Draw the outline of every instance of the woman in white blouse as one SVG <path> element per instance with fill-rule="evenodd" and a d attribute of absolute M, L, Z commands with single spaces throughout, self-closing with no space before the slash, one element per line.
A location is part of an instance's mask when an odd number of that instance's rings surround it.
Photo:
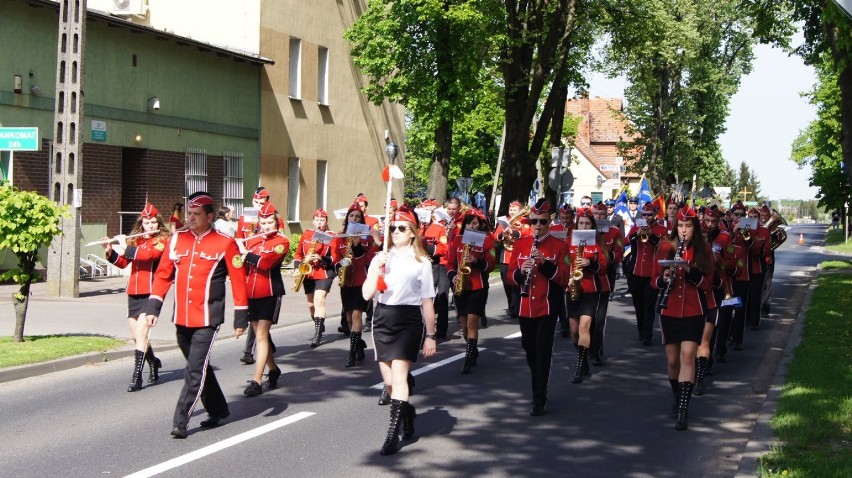
<path fill-rule="evenodd" d="M 412 209 L 402 206 L 391 218 L 388 229 L 391 241 L 389 250 L 378 253 L 371 263 L 362 290 L 365 299 L 370 300 L 377 295 L 377 304 L 374 314 L 372 333 L 375 353 L 385 385 L 391 396 L 390 420 L 388 432 L 380 453 L 387 456 L 398 452 L 400 421 L 404 440 L 411 438 L 414 433 L 415 408 L 408 403 L 409 390 L 407 377 L 412 363 L 416 361 L 422 341 L 424 357 L 429 357 L 436 352 L 434 299 L 435 291 L 433 284 L 431 260 L 425 251 L 420 237 L 417 217 Z M 423 340 L 424 322 L 426 334 Z"/>

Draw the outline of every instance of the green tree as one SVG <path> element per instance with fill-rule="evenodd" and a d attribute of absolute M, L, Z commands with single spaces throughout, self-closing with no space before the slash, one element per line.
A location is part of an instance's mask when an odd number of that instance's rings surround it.
<path fill-rule="evenodd" d="M 65 207 L 60 208 L 51 200 L 34 192 L 18 190 L 7 183 L 1 183 L 0 188 L 0 249 L 7 248 L 14 252 L 18 260 L 17 268 L 0 274 L 0 280 L 14 280 L 21 288 L 12 296 L 16 314 L 16 322 L 13 340 L 22 343 L 31 283 L 39 279 L 40 275 L 36 269 L 39 248 L 49 245 L 55 235 L 62 233 L 59 227 L 59 218 L 67 214 Z"/>
<path fill-rule="evenodd" d="M 406 107 L 421 129 L 419 140 L 428 131 L 432 136 L 430 174 L 428 184 L 428 196 L 445 198 L 452 155 L 454 124 L 464 112 L 472 110 L 472 95 L 479 90 L 484 59 L 491 57 L 491 36 L 489 30 L 493 23 L 488 8 L 493 5 L 492 0 L 371 0 L 362 15 L 344 35 L 351 45 L 354 63 L 370 80 L 364 91 L 372 102 L 379 104 L 385 100 L 395 101 Z"/>
<path fill-rule="evenodd" d="M 761 195 L 760 186 L 760 182 L 752 169 L 743 161 L 739 166 L 739 171 L 734 182 L 734 187 L 731 193 L 732 197 L 732 201 L 742 200 L 743 201 L 755 201 L 759 202 L 765 200 Z M 742 193 L 743 190 L 748 190 L 747 194 Z"/>

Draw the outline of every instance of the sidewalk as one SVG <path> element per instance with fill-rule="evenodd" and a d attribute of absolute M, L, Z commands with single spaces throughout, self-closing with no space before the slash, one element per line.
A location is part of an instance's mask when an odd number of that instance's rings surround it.
<path fill-rule="evenodd" d="M 0 383 L 77 367 L 89 363 L 106 361 L 131 356 L 134 350 L 127 318 L 126 276 L 83 280 L 79 282 L 80 297 L 75 299 L 47 297 L 47 282 L 36 283 L 32 286 L 24 332 L 24 336 L 76 334 L 109 336 L 128 341 L 125 346 L 107 353 L 94 353 L 43 363 L 0 369 Z M 284 283 L 287 294 L 282 302 L 280 319 L 275 328 L 302 324 L 306 327 L 313 327 L 303 290 L 297 293 L 291 291 L 294 277 L 290 273 L 284 272 Z M 166 296 L 159 324 L 151 329 L 150 338 L 152 345 L 163 350 L 176 349 L 175 328 L 171 321 L 173 292 Z M 12 336 L 15 325 L 15 313 L 11 295 L 19 290 L 19 286 L 12 284 L 0 285 L 0 335 Z M 338 286 L 334 285 L 328 297 L 327 306 L 331 330 L 336 330 L 341 306 Z M 228 285 L 226 295 L 226 320 L 220 332 L 220 338 L 233 336 L 233 312 L 231 292 Z"/>

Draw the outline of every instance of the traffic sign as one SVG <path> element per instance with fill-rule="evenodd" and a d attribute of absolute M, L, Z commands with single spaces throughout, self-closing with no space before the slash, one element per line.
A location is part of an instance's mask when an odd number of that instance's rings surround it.
<path fill-rule="evenodd" d="M 564 169 L 558 177 L 556 173 L 557 169 L 553 168 L 548 175 L 548 186 L 554 191 L 558 193 L 561 185 L 561 191 L 569 190 L 572 186 L 574 181 L 573 175 L 569 169 Z"/>
<path fill-rule="evenodd" d="M 0 150 L 9 151 L 39 151 L 39 140 L 38 127 L 2 127 L 0 130 Z"/>

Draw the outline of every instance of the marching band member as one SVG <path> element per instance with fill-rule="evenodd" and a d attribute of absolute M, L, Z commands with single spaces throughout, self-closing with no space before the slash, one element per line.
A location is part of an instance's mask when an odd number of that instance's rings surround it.
<path fill-rule="evenodd" d="M 508 209 L 508 215 L 499 219 L 495 232 L 495 236 L 502 247 L 498 257 L 499 269 L 504 291 L 506 295 L 509 314 L 513 317 L 517 317 L 517 305 L 513 301 L 517 294 L 507 279 L 508 266 L 511 256 L 514 242 L 521 237 L 525 235 L 530 235 L 530 228 L 529 224 L 525 224 L 521 213 L 522 209 L 522 204 L 516 200 L 510 203 Z M 509 227 L 503 226 L 502 221 L 509 225 Z"/>
<path fill-rule="evenodd" d="M 183 228 L 184 224 L 184 205 L 181 203 L 174 203 L 173 210 L 169 220 L 169 231 L 172 235 L 179 229 Z"/>
<path fill-rule="evenodd" d="M 571 292 L 567 308 L 572 338 L 577 347 L 577 363 L 572 383 L 578 384 L 583 381 L 583 377 L 589 375 L 588 359 L 591 342 L 591 326 L 601 299 L 601 293 L 610 292 L 607 276 L 609 261 L 609 252 L 597 227 L 594 216 L 589 207 L 578 210 L 576 231 L 587 230 L 595 231 L 595 244 L 581 247 L 573 245 L 569 246 L 571 278 L 568 283 L 568 288 Z"/>
<path fill-rule="evenodd" d="M 621 228 L 609 223 L 609 227 L 601 234 L 605 249 L 608 253 L 608 264 L 606 275 L 608 283 L 608 292 L 601 291 L 598 309 L 594 315 L 592 323 L 592 338 L 589 353 L 595 366 L 603 366 L 603 349 L 608 311 L 608 305 L 611 295 L 615 289 L 616 274 L 618 265 L 622 262 L 624 253 L 623 234 Z M 603 203 L 598 203 L 593 209 L 596 226 L 601 230 L 601 224 L 606 224 L 608 207 Z"/>
<path fill-rule="evenodd" d="M 326 315 L 325 299 L 330 290 L 334 278 L 333 271 L 333 260 L 331 256 L 332 247 L 328 244 L 324 244 L 313 240 L 314 233 L 319 232 L 331 235 L 327 225 L 328 219 L 327 212 L 320 207 L 313 215 L 313 229 L 304 230 L 294 255 L 294 265 L 297 272 L 301 263 L 306 262 L 311 266 L 310 272 L 304 277 L 303 285 L 309 308 L 310 314 L 315 326 L 314 334 L 309 347 L 315 348 L 320 345 L 325 328 L 324 323 Z"/>
<path fill-rule="evenodd" d="M 558 209 L 556 214 L 557 218 L 555 223 L 551 224 L 549 229 L 550 233 L 565 232 L 564 241 L 570 245 L 572 232 L 575 228 L 575 210 L 569 203 L 563 203 Z M 560 335 L 565 338 L 571 337 L 571 330 L 566 309 L 561 309 L 558 314 L 558 319 L 560 327 Z"/>
<path fill-rule="evenodd" d="M 187 438 L 187 426 L 199 397 L 208 414 L 208 419 L 201 422 L 201 427 L 214 427 L 230 415 L 226 400 L 209 362 L 210 351 L 224 318 L 225 300 L 225 276 L 230 277 L 233 297 L 235 335 L 239 338 L 246 326 L 247 304 L 244 269 L 239 249 L 233 238 L 212 230 L 212 224 L 215 218 L 212 197 L 205 192 L 196 192 L 187 199 L 187 230 L 176 233 L 170 240 L 168 257 L 163 257 L 156 272 L 150 297 L 146 306 L 147 321 L 151 327 L 156 326 L 164 298 L 175 281 L 174 320 L 179 348 L 187 360 L 182 390 L 175 408 L 171 433 L 174 438 Z"/>
<path fill-rule="evenodd" d="M 364 360 L 366 343 L 362 338 L 363 327 L 362 316 L 367 309 L 368 304 L 362 293 L 362 286 L 366 278 L 367 268 L 379 248 L 379 240 L 378 231 L 370 228 L 371 235 L 365 238 L 357 237 L 344 237 L 335 239 L 332 254 L 339 281 L 342 304 L 350 332 L 350 348 L 345 367 L 354 367 L 356 363 Z M 345 235 L 349 223 L 355 223 L 366 224 L 363 212 L 356 202 L 348 210 L 340 233 Z M 344 265 L 343 259 L 349 260 L 349 265 Z"/>
<path fill-rule="evenodd" d="M 750 241 L 746 241 L 744 235 L 739 235 L 739 239 L 743 241 L 748 246 L 749 263 L 753 273 L 749 286 L 749 295 L 745 305 L 746 309 L 746 321 L 751 330 L 758 330 L 761 316 L 761 308 L 763 285 L 768 265 L 767 260 L 771 252 L 771 240 L 769 230 L 760 224 L 760 212 L 753 207 L 747 213 L 748 217 L 757 221 L 758 227 L 750 233 Z"/>
<path fill-rule="evenodd" d="M 670 196 L 666 203 L 666 207 L 665 216 L 663 219 L 662 224 L 666 229 L 668 234 L 670 235 L 674 227 L 678 213 L 680 208 L 678 202 L 674 196 Z"/>
<path fill-rule="evenodd" d="M 470 374 L 471 366 L 476 365 L 479 353 L 477 346 L 480 316 L 484 315 L 489 291 L 488 276 L 496 264 L 495 240 L 488 234 L 488 224 L 484 215 L 477 209 L 470 209 L 463 219 L 461 229 L 448 248 L 448 277 L 454 288 L 455 303 L 463 335 L 466 340 L 465 359 L 461 374 Z M 466 230 L 480 231 L 486 233 L 485 241 L 482 247 L 466 245 L 462 243 L 463 235 Z M 463 274 L 463 268 L 468 271 Z"/>
<path fill-rule="evenodd" d="M 634 224 L 627 235 L 627 240 L 631 245 L 631 258 L 628 265 L 629 272 L 627 276 L 629 289 L 636 315 L 639 338 L 645 346 L 650 346 L 652 342 L 657 290 L 651 285 L 651 278 L 653 271 L 653 263 L 655 250 L 662 237 L 666 236 L 666 228 L 660 224 L 656 222 L 656 210 L 651 202 L 644 204 L 642 211 L 642 218 L 648 223 L 644 228 Z"/>
<path fill-rule="evenodd" d="M 770 310 L 770 300 L 772 288 L 772 281 L 774 276 L 775 262 L 775 256 L 774 251 L 778 238 L 773 232 L 768 230 L 770 238 L 770 245 L 768 254 L 765 258 L 765 268 L 763 284 L 761 292 L 760 313 L 761 317 L 769 318 Z M 765 204 L 758 209 L 759 215 L 759 224 L 765 228 L 772 215 L 772 210 Z"/>
<path fill-rule="evenodd" d="M 103 243 L 107 259 L 116 266 L 123 269 L 131 264 L 131 271 L 126 290 L 128 297 L 128 323 L 136 346 L 134 368 L 131 381 L 127 391 L 132 392 L 142 390 L 142 370 L 146 361 L 149 366 L 148 384 L 155 384 L 159 378 L 158 372 L 162 365 L 149 343 L 148 336 L 150 328 L 145 318 L 144 310 L 151 292 L 153 277 L 170 236 L 157 208 L 148 202 L 134 224 L 131 235 L 146 233 L 143 237 L 131 238 L 129 245 L 124 235 L 115 236 L 119 245 L 112 245 L 108 242 Z"/>
<path fill-rule="evenodd" d="M 675 430 L 687 430 L 688 408 L 694 385 L 696 353 L 704 328 L 706 309 L 706 295 L 710 292 L 713 280 L 714 262 L 712 251 L 705 241 L 695 212 L 686 206 L 679 211 L 673 233 L 661 242 L 656 252 L 653 270 L 652 286 L 663 291 L 660 303 L 662 336 L 666 351 L 668 375 L 674 398 L 672 412 L 676 417 Z M 664 267 L 659 260 L 677 258 L 688 262 L 685 266 Z"/>
<path fill-rule="evenodd" d="M 274 360 L 270 337 L 270 327 L 278 322 L 282 298 L 285 293 L 281 272 L 281 266 L 289 249 L 289 241 L 278 229 L 279 216 L 274 206 L 267 201 L 258 210 L 258 233 L 245 240 L 238 240 L 237 244 L 243 257 L 246 273 L 246 288 L 249 300 L 248 321 L 255 332 L 257 361 L 254 376 L 243 393 L 247 396 L 256 396 L 262 393 L 261 385 L 264 369 L 268 367 L 268 386 L 270 390 L 277 388 L 277 384 L 281 371 Z"/>
<path fill-rule="evenodd" d="M 528 222 L 534 235 L 518 239 L 513 248 L 508 277 L 511 283 L 519 288 L 519 323 L 522 336 L 522 344 L 531 373 L 533 398 L 530 415 L 539 416 L 543 414 L 546 406 L 555 327 L 558 311 L 565 308 L 565 288 L 568 283 L 569 260 L 567 243 L 549 234 L 550 204 L 546 199 L 540 199 L 531 207 Z"/>
<path fill-rule="evenodd" d="M 710 244 L 714 257 L 714 278 L 712 292 L 707 294 L 708 310 L 701 342 L 697 350 L 696 375 L 694 391 L 695 395 L 702 395 L 704 390 L 704 376 L 711 370 L 713 361 L 712 352 L 716 349 L 715 334 L 718 325 L 724 323 L 728 325 L 724 328 L 727 334 L 730 330 L 731 306 L 722 307 L 722 303 L 731 288 L 731 273 L 736 266 L 736 255 L 735 248 L 727 231 L 722 231 L 719 227 L 719 221 L 721 214 L 717 208 L 710 208 L 705 210 L 704 219 L 701 223 L 706 242 Z"/>
<path fill-rule="evenodd" d="M 441 339 L 446 337 L 448 330 L 448 304 L 446 299 L 450 285 L 447 273 L 446 257 L 448 245 L 447 228 L 438 220 L 438 216 L 433 212 L 429 223 L 423 225 L 421 235 L 425 250 L 432 263 L 432 273 L 434 285 L 438 296 L 442 296 L 441 302 L 436 301 L 436 338 Z M 435 208 L 438 202 L 434 202 Z"/>
<path fill-rule="evenodd" d="M 358 204 L 364 216 L 365 223 L 372 228 L 379 230 L 379 221 L 378 219 L 367 214 L 367 211 L 369 203 L 367 197 L 363 193 L 359 193 L 356 197 L 354 202 Z"/>
<path fill-rule="evenodd" d="M 434 299 L 435 293 L 432 277 L 432 267 L 418 234 L 418 221 L 415 213 L 409 207 L 401 207 L 392 217 L 388 229 L 391 241 L 388 250 L 379 252 L 370 263 L 366 280 L 363 286 L 363 298 L 370 301 L 377 294 L 377 304 L 374 317 L 373 336 L 375 352 L 386 390 L 390 390 L 391 404 L 388 431 L 380 453 L 385 456 L 398 452 L 400 422 L 402 422 L 402 437 L 407 440 L 414 435 L 415 407 L 408 402 L 409 394 L 408 375 L 412 363 L 416 361 L 422 343 L 424 357 L 429 357 L 436 353 Z M 426 334 L 423 340 L 424 322 Z"/>

